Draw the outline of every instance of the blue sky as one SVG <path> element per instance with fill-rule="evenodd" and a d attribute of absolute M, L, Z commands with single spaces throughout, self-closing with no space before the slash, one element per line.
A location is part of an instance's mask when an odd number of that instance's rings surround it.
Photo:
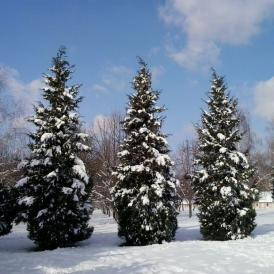
<path fill-rule="evenodd" d="M 165 132 L 171 134 L 170 143 L 173 148 L 182 141 L 193 134 L 192 124 L 198 121 L 203 99 L 210 86 L 210 67 L 214 66 L 219 73 L 225 75 L 231 94 L 239 98 L 240 106 L 250 114 L 253 130 L 259 135 L 265 135 L 265 130 L 268 120 L 274 117 L 274 62 L 274 0 L 207 0 L 169 0 L 153 1 L 141 0 L 137 1 L 121 0 L 16 0 L 10 0 L 1 2 L 0 31 L 1 35 L 0 52 L 0 72 L 7 77 L 7 88 L 12 95 L 26 106 L 26 111 L 30 112 L 32 102 L 39 98 L 40 76 L 45 72 L 60 45 L 66 45 L 69 59 L 76 67 L 73 83 L 82 83 L 81 93 L 85 98 L 79 110 L 88 126 L 99 115 L 107 116 L 114 111 L 123 111 L 127 100 L 126 94 L 131 92 L 130 82 L 137 69 L 136 56 L 141 56 L 148 62 L 153 74 L 154 87 L 162 91 L 160 102 L 168 108 L 166 113 Z"/>

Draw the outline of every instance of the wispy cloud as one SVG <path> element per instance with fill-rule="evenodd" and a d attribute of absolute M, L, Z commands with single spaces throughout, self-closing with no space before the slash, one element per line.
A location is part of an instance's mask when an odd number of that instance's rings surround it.
<path fill-rule="evenodd" d="M 175 48 L 173 45 L 168 47 L 169 56 L 180 65 L 188 69 L 194 69 L 211 66 L 217 62 L 221 49 L 221 45 L 231 45 L 236 46 L 248 43 L 252 37 L 260 32 L 262 22 L 267 18 L 274 14 L 274 0 L 216 0 L 193 0 L 189 1 L 183 0 L 166 0 L 165 4 L 159 8 L 160 17 L 166 24 L 177 27 L 181 32 L 185 34 L 185 45 Z"/>
<path fill-rule="evenodd" d="M 148 55 L 149 58 L 156 56 L 161 52 L 161 48 L 157 46 L 158 47 L 153 47 L 149 50 Z"/>
<path fill-rule="evenodd" d="M 268 120 L 270 120 L 274 119 L 274 109 L 273 105 L 274 99 L 274 77 L 273 77 L 268 80 L 259 82 L 255 87 L 254 90 L 255 111 L 255 113 L 259 116 Z"/>
<path fill-rule="evenodd" d="M 90 127 L 92 131 L 96 134 L 99 134 L 100 132 L 100 130 L 104 124 L 108 119 L 108 117 L 102 114 L 97 114 L 99 115 L 96 115 L 91 123 Z"/>
<path fill-rule="evenodd" d="M 10 96 L 19 108 L 18 116 L 16 116 L 12 122 L 12 126 L 17 128 L 26 126 L 26 122 L 24 118 L 32 113 L 33 109 L 33 104 L 40 99 L 41 93 L 41 89 L 43 86 L 41 79 L 36 79 L 28 83 L 24 83 L 24 82 L 20 80 L 20 75 L 15 69 L 7 67 L 2 66 L 0 69 L 0 81 L 2 84 L 7 95 Z"/>
<path fill-rule="evenodd" d="M 100 82 L 93 85 L 92 84 L 91 90 L 97 93 L 113 92 L 123 92 L 128 90 L 129 88 L 129 84 L 131 80 L 132 71 L 127 67 L 125 66 L 110 66 L 112 67 L 108 68 L 104 71 Z"/>
<path fill-rule="evenodd" d="M 104 86 L 99 84 L 95 84 L 93 85 L 92 85 L 91 89 L 97 93 L 103 93 L 107 91 L 107 88 Z"/>

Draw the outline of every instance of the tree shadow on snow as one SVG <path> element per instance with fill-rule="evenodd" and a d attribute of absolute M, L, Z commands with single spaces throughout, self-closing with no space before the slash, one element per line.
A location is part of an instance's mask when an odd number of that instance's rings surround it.
<path fill-rule="evenodd" d="M 15 233 L 16 237 L 13 236 L 15 235 L 11 232 L 10 234 L 0 237 L 0 253 L 3 252 L 8 252 L 6 253 L 12 252 L 10 253 L 19 252 L 27 252 L 32 251 L 35 249 L 35 245 L 32 242 L 32 241 L 27 238 L 27 234 L 25 232 L 19 233 L 17 231 L 16 235 Z"/>
<path fill-rule="evenodd" d="M 257 226 L 252 234 L 253 234 L 253 238 L 257 238 L 255 237 L 260 236 L 268 234 L 274 231 L 274 225 L 272 224 L 265 224 L 263 225 L 257 225 Z"/>
<path fill-rule="evenodd" d="M 103 270 L 105 266 L 101 265 L 101 260 L 114 257 L 123 257 L 125 251 L 119 247 L 120 242 L 116 232 L 112 232 L 108 233 L 102 233 L 93 235 L 87 240 L 80 242 L 73 247 L 59 248 L 51 250 L 40 250 L 27 238 L 27 234 L 23 233 L 15 237 L 11 234 L 6 239 L 2 238 L 0 240 L 0 252 L 8 258 L 12 259 L 1 262 L 0 269 L 1 273 L 1 267 L 6 267 L 12 270 L 17 269 L 16 273 L 20 273 L 45 272 L 51 272 L 51 270 L 57 269 L 57 274 L 59 268 L 62 273 L 64 270 L 74 268 L 74 267 L 88 263 L 91 267 L 91 272 L 94 271 L 98 274 L 97 267 Z M 92 262 L 97 262 L 96 272 L 94 268 L 93 270 Z M 15 256 L 19 256 L 20 260 L 15 260 L 11 258 Z M 24 268 L 21 269 L 23 262 Z M 86 273 L 90 273 L 88 269 Z"/>
<path fill-rule="evenodd" d="M 199 227 L 195 226 L 190 226 L 188 227 L 179 227 L 177 230 L 175 238 L 175 241 L 189 241 L 202 240 L 202 237 L 200 233 Z"/>

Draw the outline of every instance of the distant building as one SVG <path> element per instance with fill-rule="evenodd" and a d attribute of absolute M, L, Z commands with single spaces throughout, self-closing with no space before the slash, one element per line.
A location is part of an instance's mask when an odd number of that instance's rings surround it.
<path fill-rule="evenodd" d="M 272 193 L 269 191 L 263 191 L 265 192 L 260 192 L 259 200 L 256 203 L 255 201 L 254 207 L 257 208 L 274 208 L 274 202 L 272 197 Z"/>

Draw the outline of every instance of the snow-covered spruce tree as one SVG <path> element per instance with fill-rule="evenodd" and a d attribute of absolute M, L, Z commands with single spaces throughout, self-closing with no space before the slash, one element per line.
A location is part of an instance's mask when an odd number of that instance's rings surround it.
<path fill-rule="evenodd" d="M 23 220 L 27 222 L 27 228 L 29 232 L 29 236 L 40 248 L 47 249 L 69 246 L 76 242 L 89 238 L 93 229 L 88 225 L 90 208 L 87 202 L 91 189 L 89 177 L 87 176 L 84 164 L 78 156 L 80 152 L 89 150 L 89 147 L 82 143 L 87 135 L 79 132 L 80 125 L 79 116 L 77 112 L 78 105 L 81 100 L 78 96 L 79 85 L 68 86 L 67 83 L 71 76 L 72 68 L 67 61 L 64 48 L 60 48 L 57 55 L 52 61 L 53 65 L 50 69 L 51 74 L 44 76 L 46 86 L 43 90 L 43 97 L 47 103 L 47 107 L 42 104 L 35 108 L 35 114 L 30 120 L 37 128 L 36 132 L 30 135 L 32 141 L 29 146 L 32 153 L 23 165 L 26 176 L 16 183 L 20 194 L 19 206 L 24 207 Z"/>
<path fill-rule="evenodd" d="M 230 97 L 224 82 L 224 78 L 219 76 L 213 71 L 212 85 L 207 99 L 208 111 L 203 111 L 201 121 L 201 126 L 197 126 L 197 130 L 199 141 L 199 152 L 195 163 L 198 171 L 194 174 L 193 184 L 199 211 L 198 215 L 201 228 L 201 232 L 204 238 L 210 240 L 226 240 L 242 238 L 250 234 L 255 227 L 254 221 L 256 214 L 252 206 L 256 196 L 256 190 L 249 188 L 248 183 L 254 171 L 248 162 L 246 156 L 237 150 L 241 136 L 239 132 L 239 121 L 237 107 L 237 100 Z"/>
<path fill-rule="evenodd" d="M 124 121 L 124 128 L 126 135 L 121 151 L 118 155 L 120 163 L 114 172 L 117 182 L 113 190 L 113 196 L 114 204 L 117 214 L 117 218 L 119 229 L 118 235 L 126 240 L 126 244 L 131 245 L 145 245 L 164 242 L 173 240 L 177 227 L 177 213 L 175 209 L 175 181 L 171 169 L 173 164 L 168 155 L 169 151 L 165 137 L 161 132 L 162 119 L 159 115 L 164 109 L 156 106 L 156 102 L 160 94 L 151 88 L 151 75 L 145 63 L 140 58 L 139 62 L 140 68 L 133 82 L 134 93 L 129 96 L 129 104 L 126 117 Z"/>
<path fill-rule="evenodd" d="M 2 184 L 0 184 L 0 236 L 8 234 L 11 231 L 13 222 L 17 214 L 16 195 L 17 192 L 15 188 L 9 186 L 5 186 Z"/>

